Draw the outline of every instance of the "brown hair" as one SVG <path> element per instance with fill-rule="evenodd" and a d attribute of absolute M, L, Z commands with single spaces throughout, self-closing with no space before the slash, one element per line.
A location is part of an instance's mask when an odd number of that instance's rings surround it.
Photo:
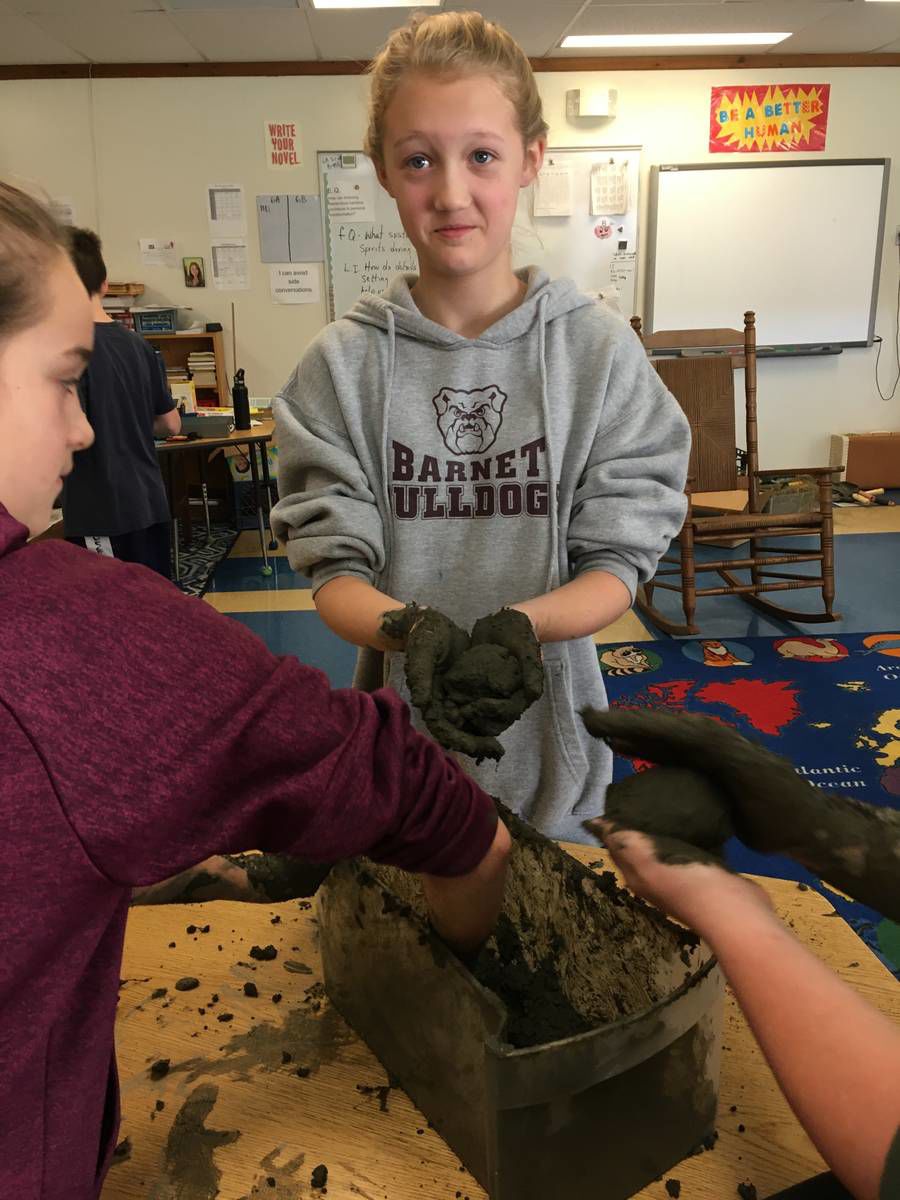
<path fill-rule="evenodd" d="M 66 240 L 64 231 L 46 207 L 37 200 L 9 184 L 0 181 L 0 341 L 33 323 L 39 317 L 46 290 L 44 283 L 45 272 L 58 253 L 66 253 Z"/>
<path fill-rule="evenodd" d="M 77 272 L 89 295 L 93 297 L 99 294 L 107 277 L 107 270 L 102 254 L 102 246 L 99 236 L 93 231 L 82 228 L 72 228 L 67 231 L 69 252 Z"/>
<path fill-rule="evenodd" d="M 546 135 L 549 127 L 543 118 L 541 100 L 530 64 L 523 50 L 506 30 L 475 12 L 447 12 L 428 15 L 416 14 L 406 25 L 395 30 L 369 67 L 371 82 L 368 112 L 368 126 L 364 146 L 366 153 L 379 164 L 383 163 L 383 134 L 385 113 L 404 75 L 411 71 L 454 76 L 476 73 L 490 74 L 513 106 L 525 146 Z"/>

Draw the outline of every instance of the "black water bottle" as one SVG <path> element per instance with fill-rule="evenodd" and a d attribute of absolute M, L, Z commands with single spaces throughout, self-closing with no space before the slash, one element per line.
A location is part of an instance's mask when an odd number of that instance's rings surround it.
<path fill-rule="evenodd" d="M 232 396 L 235 428 L 239 430 L 249 430 L 251 426 L 249 395 L 244 379 L 244 369 L 236 369 L 232 389 Z"/>

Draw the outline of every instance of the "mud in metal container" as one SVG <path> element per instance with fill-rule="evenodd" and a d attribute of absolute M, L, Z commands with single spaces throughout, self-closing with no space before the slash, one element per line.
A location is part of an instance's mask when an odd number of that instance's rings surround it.
<path fill-rule="evenodd" d="M 625 1200 L 699 1148 L 714 1129 L 720 1064 L 723 980 L 710 950 L 617 886 L 612 875 L 597 876 L 551 842 L 513 820 L 514 848 L 504 916 L 514 928 L 528 930 L 521 943 L 531 960 L 549 954 L 565 995 L 582 1008 L 587 993 L 595 1010 L 589 1029 L 531 1047 L 511 1045 L 509 1006 L 441 942 L 428 925 L 415 876 L 360 860 L 336 866 L 320 892 L 321 947 L 326 988 L 332 1002 L 405 1090 L 493 1200 L 598 1200 Z M 596 976 L 610 980 L 608 1010 L 598 1015 Z"/>

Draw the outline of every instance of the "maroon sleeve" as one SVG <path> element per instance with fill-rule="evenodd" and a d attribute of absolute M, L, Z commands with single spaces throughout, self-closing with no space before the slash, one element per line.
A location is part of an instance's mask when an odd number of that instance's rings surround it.
<path fill-rule="evenodd" d="M 405 704 L 391 691 L 331 690 L 325 675 L 292 658 L 276 659 L 252 632 L 200 601 L 188 599 L 151 572 L 58 545 L 55 554 L 69 557 L 78 574 L 59 606 L 60 629 L 48 623 L 40 677 L 24 681 L 26 716 L 69 821 L 96 866 L 111 880 L 133 886 L 157 881 L 213 853 L 254 849 L 289 852 L 310 861 L 327 862 L 361 853 L 408 869 L 450 876 L 474 869 L 490 846 L 497 823 L 492 801 L 435 744 L 412 729 Z"/>

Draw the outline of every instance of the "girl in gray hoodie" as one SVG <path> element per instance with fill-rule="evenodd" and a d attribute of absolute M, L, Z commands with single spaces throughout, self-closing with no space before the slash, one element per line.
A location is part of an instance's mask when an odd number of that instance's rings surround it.
<path fill-rule="evenodd" d="M 683 521 L 690 436 L 686 419 L 649 364 L 633 332 L 564 279 L 552 281 L 538 268 L 512 269 L 510 240 L 519 189 L 532 183 L 542 164 L 547 132 L 535 81 L 525 54 L 506 32 L 474 12 L 417 17 L 393 34 L 374 63 L 366 148 L 418 254 L 419 275 L 397 277 L 383 296 L 367 295 L 315 339 L 275 402 L 280 452 L 280 502 L 273 511 L 274 532 L 285 541 L 291 566 L 311 576 L 318 613 L 335 632 L 361 647 L 355 683 L 370 689 L 387 683 L 406 696 L 402 648 L 380 630 L 384 613 L 412 601 L 439 609 L 467 630 L 479 618 L 508 605 L 528 615 L 543 651 L 544 693 L 503 736 L 500 763 L 465 763 L 481 784 L 548 835 L 582 841 L 581 820 L 600 811 L 612 768 L 608 748 L 588 735 L 577 714 L 586 705 L 605 708 L 606 698 L 592 635 L 625 613 Z"/>

